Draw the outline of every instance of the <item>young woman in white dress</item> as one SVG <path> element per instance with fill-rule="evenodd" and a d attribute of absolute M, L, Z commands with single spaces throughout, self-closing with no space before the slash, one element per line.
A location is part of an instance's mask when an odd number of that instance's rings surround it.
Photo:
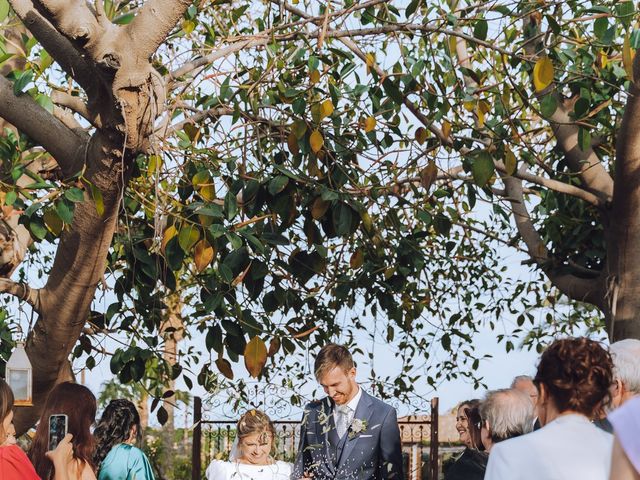
<path fill-rule="evenodd" d="M 274 460 L 272 454 L 275 443 L 276 432 L 273 424 L 267 415 L 258 410 L 250 410 L 241 417 L 237 425 L 237 436 L 231 451 L 229 461 L 213 460 L 207 469 L 206 474 L 207 480 L 289 480 L 293 468 L 290 463 Z"/>

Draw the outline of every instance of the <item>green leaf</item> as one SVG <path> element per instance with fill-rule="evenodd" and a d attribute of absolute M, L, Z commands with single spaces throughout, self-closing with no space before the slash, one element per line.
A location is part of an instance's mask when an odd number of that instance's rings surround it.
<path fill-rule="evenodd" d="M 609 26 L 609 21 L 607 17 L 600 17 L 595 20 L 594 25 L 594 33 L 599 40 L 603 40 L 606 34 L 607 30 Z"/>
<path fill-rule="evenodd" d="M 541 102 L 540 110 L 543 117 L 548 118 L 552 116 L 557 109 L 557 101 L 554 95 L 546 95 Z"/>
<path fill-rule="evenodd" d="M 578 142 L 580 149 L 584 152 L 591 148 L 591 136 L 590 131 L 584 128 L 580 127 L 578 131 Z"/>
<path fill-rule="evenodd" d="M 66 198 L 72 202 L 80 202 L 84 201 L 84 194 L 82 190 L 76 187 L 69 188 L 71 189 L 66 190 L 64 194 L 65 198 Z"/>
<path fill-rule="evenodd" d="M 73 216 L 74 204 L 64 199 L 62 199 L 56 202 L 56 211 L 63 222 L 67 224 L 71 224 L 73 220 Z"/>
<path fill-rule="evenodd" d="M 112 20 L 112 23 L 120 25 L 124 25 L 128 24 L 132 21 L 136 14 L 132 13 L 126 13 L 128 14 L 124 14 L 117 17 Z"/>
<path fill-rule="evenodd" d="M 0 0 L 0 22 L 3 22 L 7 17 L 10 9 L 9 5 L 8 0 Z"/>
<path fill-rule="evenodd" d="M 54 105 L 51 99 L 46 95 L 42 94 L 38 94 L 35 99 L 37 103 L 50 113 L 52 113 L 54 108 Z"/>
<path fill-rule="evenodd" d="M 286 187 L 289 181 L 288 177 L 283 175 L 279 175 L 271 180 L 269 183 L 268 190 L 271 195 L 274 196 L 283 191 Z"/>
<path fill-rule="evenodd" d="M 17 199 L 17 195 L 15 191 L 11 191 L 7 192 L 5 198 L 5 202 L 4 200 L 5 205 L 10 206 L 14 204 Z"/>
<path fill-rule="evenodd" d="M 484 19 L 479 19 L 476 23 L 474 27 L 474 37 L 481 40 L 486 40 L 488 31 L 488 22 Z"/>
<path fill-rule="evenodd" d="M 29 228 L 32 233 L 36 238 L 41 240 L 46 237 L 48 231 L 41 218 L 37 217 L 32 217 L 29 223 Z"/>
<path fill-rule="evenodd" d="M 34 75 L 32 70 L 25 70 L 19 74 L 15 81 L 13 85 L 13 91 L 16 96 L 21 94 L 29 83 L 31 83 L 33 79 L 33 75 Z"/>
<path fill-rule="evenodd" d="M 635 10 L 633 1 L 623 1 L 616 4 L 615 7 L 616 12 L 622 23 L 625 27 L 629 27 L 631 23 Z M 637 48 L 636 46 L 632 48 Z"/>
<path fill-rule="evenodd" d="M 200 238 L 200 234 L 199 230 L 195 225 L 189 224 L 180 230 L 178 238 L 180 247 L 186 252 L 189 252 L 198 241 Z"/>
<path fill-rule="evenodd" d="M 226 195 L 224 201 L 224 211 L 228 220 L 232 220 L 236 215 L 238 211 L 237 200 L 236 195 L 230 190 Z"/>
<path fill-rule="evenodd" d="M 412 0 L 407 7 L 405 11 L 405 17 L 408 18 L 413 15 L 416 11 L 419 5 L 421 0 Z"/>
<path fill-rule="evenodd" d="M 472 168 L 472 174 L 475 182 L 479 187 L 484 187 L 493 175 L 495 170 L 494 162 L 491 156 L 488 152 L 482 151 L 473 159 Z"/>
<path fill-rule="evenodd" d="M 103 215 L 105 210 L 104 206 L 104 202 L 103 198 L 102 193 L 94 184 L 90 184 L 91 195 L 94 201 L 96 208 L 97 213 L 101 216 Z"/>

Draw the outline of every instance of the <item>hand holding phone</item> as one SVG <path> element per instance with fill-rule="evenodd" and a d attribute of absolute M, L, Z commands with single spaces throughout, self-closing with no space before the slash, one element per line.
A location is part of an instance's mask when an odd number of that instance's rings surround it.
<path fill-rule="evenodd" d="M 49 417 L 49 441 L 48 450 L 50 451 L 55 450 L 59 443 L 63 440 L 67 433 L 68 429 L 68 418 L 66 414 L 54 414 Z"/>

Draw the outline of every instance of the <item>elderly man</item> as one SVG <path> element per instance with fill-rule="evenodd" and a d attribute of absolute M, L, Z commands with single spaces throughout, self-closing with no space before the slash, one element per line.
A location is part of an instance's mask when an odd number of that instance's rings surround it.
<path fill-rule="evenodd" d="M 489 453 L 495 443 L 531 432 L 533 428 L 534 414 L 534 405 L 527 395 L 516 389 L 502 389 L 488 392 L 479 409 L 482 422 L 481 427 L 481 441 Z"/>
<path fill-rule="evenodd" d="M 537 403 L 538 395 L 538 390 L 533 381 L 531 377 L 527 375 L 520 375 L 515 377 L 511 385 L 512 389 L 518 390 L 527 395 L 528 395 L 534 405 Z"/>
<path fill-rule="evenodd" d="M 611 344 L 609 349 L 611 354 L 614 366 L 614 382 L 611 393 L 612 398 L 611 405 L 613 409 L 617 408 L 627 401 L 635 396 L 640 394 L 640 340 L 632 339 L 626 339 Z"/>

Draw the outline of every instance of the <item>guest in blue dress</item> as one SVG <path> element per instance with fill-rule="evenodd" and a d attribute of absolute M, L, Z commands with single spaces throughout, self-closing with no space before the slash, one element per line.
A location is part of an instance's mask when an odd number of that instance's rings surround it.
<path fill-rule="evenodd" d="M 110 402 L 106 408 L 94 432 L 94 436 L 97 444 L 94 459 L 98 469 L 98 480 L 154 480 L 153 471 L 145 454 L 134 445 L 140 444 L 142 435 L 139 415 L 134 405 L 129 400 L 117 399 Z"/>

